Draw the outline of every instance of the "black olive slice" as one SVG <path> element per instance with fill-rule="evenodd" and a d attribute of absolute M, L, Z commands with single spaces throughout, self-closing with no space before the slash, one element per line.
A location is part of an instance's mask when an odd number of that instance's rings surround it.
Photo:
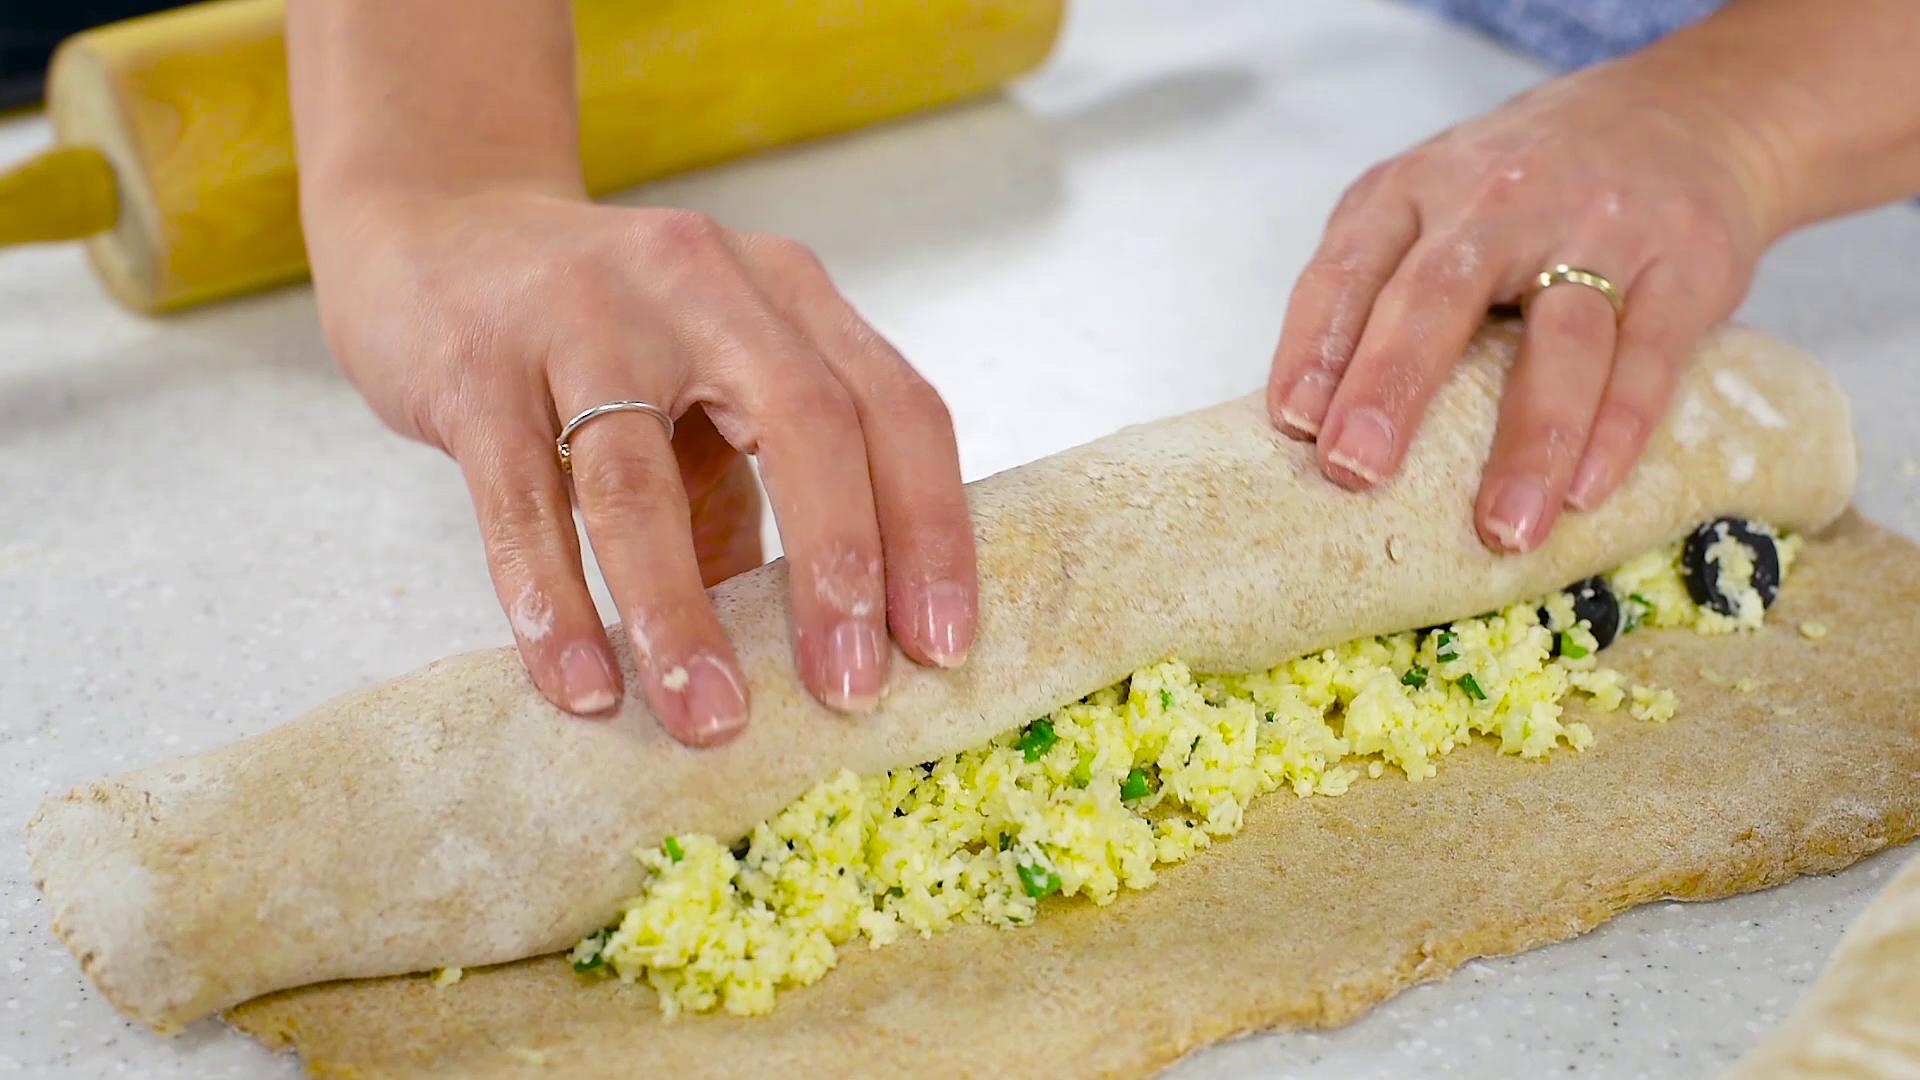
<path fill-rule="evenodd" d="M 1586 621 L 1595 640 L 1597 649 L 1604 649 L 1615 641 L 1624 627 L 1624 613 L 1616 595 L 1604 577 L 1595 576 L 1572 584 L 1564 590 L 1572 599 L 1575 622 Z M 1549 656 L 1554 657 L 1561 655 L 1560 633 L 1553 633 Z M 1551 627 L 1547 610 L 1542 607 L 1539 614 L 1541 625 Z"/>
<path fill-rule="evenodd" d="M 1693 602 L 1726 616 L 1734 616 L 1738 610 L 1737 592 L 1722 583 L 1720 565 L 1708 558 L 1708 551 L 1720 541 L 1731 538 L 1749 551 L 1754 565 L 1751 584 L 1758 593 L 1764 606 L 1770 607 L 1777 596 L 1781 578 L 1781 570 L 1777 539 L 1766 527 L 1750 521 L 1728 517 L 1704 524 L 1689 535 L 1683 547 L 1680 569 Z"/>

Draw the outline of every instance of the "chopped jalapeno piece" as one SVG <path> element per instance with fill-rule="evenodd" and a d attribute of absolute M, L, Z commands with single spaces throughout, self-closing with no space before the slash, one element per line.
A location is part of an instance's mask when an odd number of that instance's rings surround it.
<path fill-rule="evenodd" d="M 1049 720 L 1042 718 L 1031 723 L 1017 744 L 1027 762 L 1037 762 L 1054 745 L 1057 739 L 1053 726 Z"/>
<path fill-rule="evenodd" d="M 1172 693 L 1165 688 L 1161 688 L 1158 693 L 1161 706 L 1163 710 L 1172 710 L 1174 702 Z"/>
<path fill-rule="evenodd" d="M 663 841 L 663 849 L 673 863 L 680 863 L 684 858 L 685 853 L 675 836 L 669 835 Z"/>
<path fill-rule="evenodd" d="M 1144 798 L 1151 793 L 1148 776 L 1144 769 L 1136 767 L 1127 774 L 1120 787 L 1120 795 L 1123 800 L 1129 801 Z"/>
<path fill-rule="evenodd" d="M 1013 838 L 1011 834 L 1003 831 L 998 835 L 998 850 L 1003 851 L 1009 850 L 1012 844 Z"/>
<path fill-rule="evenodd" d="M 1571 635 L 1571 631 L 1562 631 L 1559 636 L 1560 653 L 1570 659 L 1580 659 L 1589 655 L 1589 650 L 1577 642 Z"/>
<path fill-rule="evenodd" d="M 904 896 L 904 889 L 898 885 L 887 888 L 887 895 L 896 898 L 900 898 Z"/>
<path fill-rule="evenodd" d="M 1457 642 L 1454 634 L 1449 631 L 1441 631 L 1437 636 L 1436 657 L 1442 661 L 1451 661 L 1458 658 Z"/>
<path fill-rule="evenodd" d="M 581 974 L 606 967 L 607 963 L 604 951 L 611 934 L 610 928 L 602 928 L 586 939 L 584 943 L 588 948 L 586 955 L 572 960 L 571 965 L 573 972 Z M 580 956 L 577 949 L 576 956 Z"/>
<path fill-rule="evenodd" d="M 1038 899 L 1057 892 L 1061 889 L 1062 883 L 1058 874 L 1052 868 L 1020 862 L 1016 867 L 1024 892 L 1031 897 Z"/>
<path fill-rule="evenodd" d="M 1092 776 L 1091 769 L 1094 756 L 1093 751 L 1085 751 L 1081 756 L 1071 774 L 1071 780 L 1075 787 L 1084 788 L 1090 784 Z"/>

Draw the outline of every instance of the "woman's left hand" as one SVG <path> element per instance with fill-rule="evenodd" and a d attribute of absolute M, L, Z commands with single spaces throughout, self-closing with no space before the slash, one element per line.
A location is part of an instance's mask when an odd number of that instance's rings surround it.
<path fill-rule="evenodd" d="M 1621 319 L 1601 290 L 1575 285 L 1547 289 L 1529 300 L 1520 355 L 1507 380 L 1493 449 L 1477 497 L 1474 520 L 1484 541 L 1498 550 L 1527 551 L 1544 541 L 1564 504 L 1584 511 L 1600 505 L 1626 476 L 1664 415 L 1680 372 L 1700 335 L 1735 309 L 1784 216 L 1776 157 L 1764 134 L 1713 102 L 1711 69 L 1646 54 L 1553 81 L 1484 117 L 1463 124 L 1369 171 L 1345 194 L 1292 294 L 1272 370 L 1268 405 L 1274 424 L 1296 438 L 1317 440 L 1320 467 L 1334 482 L 1351 489 L 1371 488 L 1396 473 L 1427 407 L 1492 305 L 1520 298 L 1542 271 L 1561 263 L 1605 275 L 1625 299 Z"/>

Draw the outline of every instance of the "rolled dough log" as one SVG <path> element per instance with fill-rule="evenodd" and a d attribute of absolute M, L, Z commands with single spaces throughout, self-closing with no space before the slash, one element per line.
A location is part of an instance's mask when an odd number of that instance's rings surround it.
<path fill-rule="evenodd" d="M 1738 513 L 1809 531 L 1830 522 L 1845 506 L 1857 469 L 1848 408 L 1838 386 L 1807 356 L 1747 330 L 1725 329 L 1705 341 L 1643 463 L 1602 513 L 1568 515 L 1544 548 L 1523 557 L 1495 557 L 1475 538 L 1468 509 L 1491 438 L 1500 379 L 1518 336 L 1510 323 L 1484 333 L 1434 404 L 1401 477 L 1371 496 L 1341 493 L 1316 474 L 1309 449 L 1271 431 L 1257 396 L 1133 429 L 978 482 L 970 490 L 981 548 L 982 624 L 970 662 L 957 673 L 926 671 L 897 656 L 890 693 L 877 713 L 849 719 L 815 705 L 794 676 L 789 653 L 783 564 L 775 563 L 716 587 L 712 595 L 751 682 L 755 719 L 745 736 L 718 750 L 692 751 L 671 742 L 633 698 L 612 722 L 584 722 L 553 711 L 532 689 L 510 650 L 459 656 L 334 702 L 291 724 L 216 751 L 93 784 L 46 802 L 29 827 L 33 863 L 58 933 L 111 1001 L 162 1031 L 268 991 L 325 980 L 507 961 L 558 950 L 608 920 L 641 880 L 630 850 L 680 830 L 735 837 L 841 766 L 866 774 L 968 748 L 1161 657 L 1178 656 L 1207 671 L 1256 669 L 1345 639 L 1470 615 L 1605 569 L 1719 513 Z"/>
<path fill-rule="evenodd" d="M 1913 1080 L 1920 1075 L 1920 858 L 1914 858 L 1845 934 L 1828 967 L 1788 1019 L 1730 1073 L 1728 1080 Z"/>
<path fill-rule="evenodd" d="M 1635 633 L 1607 651 L 1609 666 L 1677 691 L 1679 714 L 1666 725 L 1569 708 L 1596 728 L 1596 745 L 1534 763 L 1496 755 L 1484 741 L 1450 755 L 1431 781 L 1363 780 L 1338 799 L 1267 795 L 1249 807 L 1244 832 L 1164 872 L 1159 884 L 1104 907 L 1058 901 L 1028 928 L 961 927 L 931 939 L 908 938 L 884 949 L 844 948 L 840 967 L 812 987 L 784 992 L 772 1014 L 748 1019 L 711 1015 L 663 1020 L 649 987 L 578 979 L 557 956 L 475 972 L 443 989 L 421 975 L 302 988 L 241 1005 L 229 1020 L 270 1045 L 296 1047 L 315 1075 L 388 1078 L 771 1077 L 1044 1077 L 1055 1080 L 1144 1076 L 1196 1047 L 1259 1028 L 1340 1025 L 1408 985 L 1440 978 L 1473 957 L 1508 953 L 1575 936 L 1631 906 L 1668 897 L 1699 901 L 1837 868 L 1920 830 L 1920 672 L 1909 655 L 1920 630 L 1920 547 L 1851 517 L 1807 548 L 1761 633 L 1729 639 L 1670 630 Z M 1792 629 L 1801 619 L 1826 622 L 1832 634 L 1814 643 Z M 1866 992 L 1889 986 L 1901 973 L 1885 967 Z"/>

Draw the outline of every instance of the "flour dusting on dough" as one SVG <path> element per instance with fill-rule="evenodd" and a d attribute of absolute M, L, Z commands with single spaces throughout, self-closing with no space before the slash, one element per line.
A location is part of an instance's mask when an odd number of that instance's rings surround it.
<path fill-rule="evenodd" d="M 1675 439 L 1682 447 L 1693 448 L 1707 435 L 1710 418 L 1707 407 L 1697 394 L 1686 391 L 1677 403 L 1673 433 Z"/>
<path fill-rule="evenodd" d="M 1749 418 L 1762 427 L 1780 429 L 1788 426 L 1788 421 L 1760 391 L 1739 374 L 1731 370 L 1724 369 L 1714 373 L 1711 381 L 1716 391 L 1731 404 L 1741 409 Z"/>
<path fill-rule="evenodd" d="M 1727 469 L 1729 478 L 1736 483 L 1744 484 L 1755 476 L 1757 469 L 1757 461 L 1752 453 L 1736 446 L 1728 446 Z"/>
<path fill-rule="evenodd" d="M 494 870 L 495 862 L 493 854 L 485 844 L 472 838 L 453 831 L 449 831 L 443 834 L 430 853 L 427 863 L 442 876 L 434 880 L 445 883 L 467 880 L 490 873 Z"/>

